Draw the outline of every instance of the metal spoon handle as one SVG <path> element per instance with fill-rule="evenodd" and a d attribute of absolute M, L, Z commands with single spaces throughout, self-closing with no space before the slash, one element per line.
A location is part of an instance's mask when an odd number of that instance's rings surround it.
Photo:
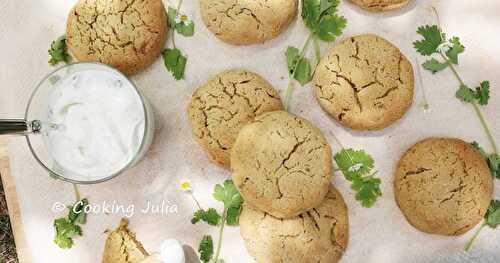
<path fill-rule="evenodd" d="M 34 120 L 36 121 L 28 121 L 21 119 L 0 119 L 0 135 L 10 134 L 17 135 L 24 135 L 28 133 L 34 132 L 38 132 L 41 128 L 40 121 Z"/>

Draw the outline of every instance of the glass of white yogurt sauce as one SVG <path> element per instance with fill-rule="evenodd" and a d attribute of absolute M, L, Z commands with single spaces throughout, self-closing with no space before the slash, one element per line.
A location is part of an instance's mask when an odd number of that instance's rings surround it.
<path fill-rule="evenodd" d="M 55 177 L 74 183 L 87 184 L 103 182 L 120 174 L 137 163 L 144 155 L 151 143 L 154 131 L 153 112 L 149 104 L 132 82 L 117 70 L 103 64 L 88 62 L 69 64 L 56 70 L 43 79 L 32 94 L 23 120 L 0 120 L 0 134 L 16 133 L 26 136 L 28 144 L 36 160 Z"/>

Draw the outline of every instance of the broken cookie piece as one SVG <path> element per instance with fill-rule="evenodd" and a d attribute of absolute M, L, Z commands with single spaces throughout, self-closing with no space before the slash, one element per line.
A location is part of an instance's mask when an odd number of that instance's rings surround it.
<path fill-rule="evenodd" d="M 106 241 L 105 246 L 102 263 L 140 263 L 144 261 L 149 255 L 144 248 L 140 242 L 135 239 L 135 234 L 129 231 L 127 227 L 128 223 L 128 219 L 122 219 L 118 228 L 110 232 Z"/>
<path fill-rule="evenodd" d="M 298 5 L 298 0 L 220 0 L 216 1 L 212 0 L 200 0 L 200 6 L 202 18 L 208 29 L 220 39 L 228 43 L 238 45 L 244 45 L 261 43 L 273 38 L 280 34 L 290 23 L 297 13 Z"/>
<path fill-rule="evenodd" d="M 488 166 L 480 153 L 469 144 L 459 139 L 439 138 L 429 138 L 415 144 L 404 154 L 399 162 L 395 175 L 394 186 L 395 199 L 399 207 L 410 224 L 421 231 L 432 234 L 449 235 L 459 235 L 465 233 L 481 221 L 490 204 L 493 188 L 492 176 Z"/>
<path fill-rule="evenodd" d="M 407 111 L 413 102 L 414 86 L 414 77 L 412 65 L 397 47 L 381 37 L 370 34 L 365 34 L 349 38 L 334 46 L 321 60 L 317 68 L 313 79 L 315 95 L 319 103 L 324 110 L 343 125 L 356 130 L 377 130 L 385 128 L 400 119 Z"/>

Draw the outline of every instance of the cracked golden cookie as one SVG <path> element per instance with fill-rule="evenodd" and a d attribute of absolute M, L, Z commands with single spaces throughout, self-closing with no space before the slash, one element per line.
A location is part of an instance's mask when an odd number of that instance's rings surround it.
<path fill-rule="evenodd" d="M 149 256 L 149 255 L 143 247 L 141 243 L 135 239 L 135 234 L 129 231 L 127 227 L 128 223 L 128 220 L 122 219 L 118 228 L 115 230 L 109 233 L 105 245 L 102 263 L 139 263 Z"/>
<path fill-rule="evenodd" d="M 229 70 L 219 74 L 197 89 L 193 94 L 191 102 L 188 108 L 188 115 L 190 120 L 194 135 L 199 143 L 207 153 L 211 160 L 220 165 L 229 167 L 230 163 L 230 155 L 233 144 L 242 126 L 251 121 L 253 121 L 256 116 L 269 111 L 281 110 L 283 106 L 278 93 L 265 79 L 254 73 L 242 70 Z"/>
<path fill-rule="evenodd" d="M 366 10 L 374 12 L 378 12 L 392 10 L 401 8 L 405 6 L 409 3 L 409 0 L 351 0 L 349 1 L 360 7 Z"/>
<path fill-rule="evenodd" d="M 283 262 L 290 263 L 335 263 L 341 258 L 347 246 L 348 240 L 348 214 L 346 205 L 340 193 L 331 186 L 328 194 L 319 206 L 309 211 L 289 219 L 279 219 L 258 210 L 244 203 L 239 221 L 240 232 L 249 253 L 258 263 L 279 263 Z"/>
<path fill-rule="evenodd" d="M 96 61 L 110 65 L 129 75 L 133 74 L 152 64 L 159 55 L 165 43 L 167 35 L 167 21 L 165 9 L 161 0 L 79 0 L 70 13 L 67 21 L 66 40 L 69 49 L 76 58 L 81 61 Z"/>
<path fill-rule="evenodd" d="M 348 38 L 331 49 L 321 60 L 317 68 L 313 79 L 315 95 L 319 103 L 323 109 L 342 124 L 355 130 L 377 130 L 387 127 L 402 117 L 410 107 L 413 101 L 414 79 L 412 66 L 399 49 L 381 37 L 369 34 Z"/>
<path fill-rule="evenodd" d="M 437 138 L 430 138 L 419 142 L 413 146 L 404 154 L 399 162 L 395 175 L 394 188 L 396 202 L 410 224 L 422 231 L 427 233 L 445 235 L 461 235 L 472 228 L 481 221 L 491 201 L 493 188 L 492 176 L 487 164 L 479 152 L 469 144 L 459 139 Z"/>
<path fill-rule="evenodd" d="M 285 218 L 296 216 L 320 204 L 329 189 L 331 176 L 332 155 L 330 147 L 320 130 L 307 121 L 295 115 L 282 111 L 275 111 L 258 116 L 255 121 L 243 127 L 237 137 L 231 153 L 231 167 L 233 180 L 246 202 L 259 209 L 276 217 Z"/>
<path fill-rule="evenodd" d="M 220 0 L 216 1 L 212 0 L 200 0 L 200 5 L 202 18 L 207 28 L 221 40 L 231 44 L 242 45 L 261 43 L 273 38 L 280 34 L 290 23 L 297 13 L 298 5 L 297 0 Z"/>

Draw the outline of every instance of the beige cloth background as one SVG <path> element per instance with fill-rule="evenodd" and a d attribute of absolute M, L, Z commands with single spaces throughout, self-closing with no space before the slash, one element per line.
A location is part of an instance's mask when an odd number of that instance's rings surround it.
<path fill-rule="evenodd" d="M 221 70 L 237 67 L 244 68 L 257 72 L 273 83 L 283 94 L 288 81 L 283 53 L 288 45 L 301 46 L 306 37 L 306 31 L 300 19 L 295 19 L 289 29 L 276 39 L 265 44 L 246 47 L 235 47 L 219 42 L 201 23 L 197 0 L 185 0 L 182 11 L 193 18 L 197 26 L 195 36 L 189 39 L 177 37 L 177 44 L 189 57 L 186 80 L 177 82 L 166 71 L 160 58 L 151 68 L 132 78 L 156 110 L 157 131 L 153 145 L 145 159 L 134 168 L 114 180 L 102 184 L 81 187 L 81 191 L 93 204 L 112 203 L 137 206 L 130 225 L 148 250 L 155 250 L 163 239 L 173 237 L 185 244 L 196 248 L 203 233 L 215 234 L 216 229 L 202 224 L 193 227 L 189 221 L 194 208 L 192 200 L 179 191 L 178 184 L 181 179 L 190 178 L 193 183 L 196 195 L 204 206 L 221 206 L 210 197 L 213 186 L 230 177 L 230 172 L 211 164 L 191 136 L 186 111 L 187 104 L 193 89 Z M 364 148 L 375 156 L 384 195 L 372 209 L 362 208 L 355 200 L 349 186 L 340 174 L 334 174 L 333 183 L 343 195 L 349 208 L 350 224 L 349 246 L 342 262 L 392 263 L 397 262 L 500 262 L 500 232 L 487 229 L 480 235 L 470 254 L 460 253 L 473 231 L 459 237 L 443 237 L 424 234 L 411 227 L 405 220 L 395 204 L 392 189 L 392 173 L 399 156 L 417 140 L 430 136 L 450 136 L 462 138 L 468 141 L 477 140 L 489 150 L 489 144 L 471 108 L 464 105 L 454 98 L 457 83 L 448 71 L 435 76 L 423 71 L 423 81 L 431 109 L 426 113 L 422 108 L 422 88 L 417 87 L 414 105 L 405 117 L 394 126 L 379 132 L 356 132 L 345 129 L 333 121 L 321 110 L 313 97 L 310 86 L 297 89 L 291 104 L 291 111 L 309 119 L 325 133 L 335 152 L 339 148 L 330 134 L 335 133 L 345 145 L 356 148 Z M 500 0 L 452 0 L 430 1 L 418 0 L 400 12 L 373 14 L 365 12 L 346 2 L 339 9 L 350 21 L 344 36 L 370 32 L 379 34 L 397 45 L 414 63 L 416 55 L 411 44 L 416 37 L 415 30 L 419 24 L 436 22 L 430 6 L 435 6 L 440 14 L 442 26 L 451 34 L 459 36 L 468 49 L 461 59 L 459 70 L 467 82 L 473 85 L 486 78 L 492 82 L 492 98 L 489 105 L 482 110 L 493 127 L 495 136 L 500 140 L 500 74 L 500 48 L 498 32 L 500 25 Z M 23 116 L 28 97 L 40 79 L 52 70 L 47 63 L 47 50 L 51 41 L 64 33 L 66 16 L 75 0 L 0 0 L 0 118 Z M 33 262 L 99 262 L 105 240 L 104 229 L 116 227 L 123 214 L 91 214 L 83 228 L 84 236 L 75 240 L 76 245 L 70 250 L 61 250 L 53 244 L 53 219 L 64 214 L 51 212 L 54 202 L 71 203 L 74 197 L 71 185 L 51 179 L 30 154 L 24 139 L 20 137 L 9 140 L 12 174 L 16 184 L 27 247 Z M 226 228 L 222 254 L 226 262 L 253 262 L 245 250 L 237 228 Z M 178 214 L 143 214 L 138 210 L 146 207 L 146 201 L 160 204 L 162 200 L 178 207 Z M 496 196 L 500 197 L 498 180 L 496 180 Z"/>

